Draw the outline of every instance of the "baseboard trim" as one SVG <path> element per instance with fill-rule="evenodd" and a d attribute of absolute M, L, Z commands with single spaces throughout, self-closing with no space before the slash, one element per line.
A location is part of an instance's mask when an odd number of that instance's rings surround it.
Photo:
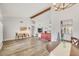
<path fill-rule="evenodd" d="M 8 39 L 4 39 L 3 41 L 15 40 L 14 38 L 6 38 Z"/>

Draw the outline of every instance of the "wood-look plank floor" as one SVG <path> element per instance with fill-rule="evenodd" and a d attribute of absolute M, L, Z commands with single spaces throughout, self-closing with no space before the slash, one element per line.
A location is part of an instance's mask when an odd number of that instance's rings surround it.
<path fill-rule="evenodd" d="M 72 45 L 71 48 L 70 56 L 79 56 L 79 48 L 76 48 L 76 47 Z"/>
<path fill-rule="evenodd" d="M 51 49 L 46 50 L 48 49 L 45 47 L 49 46 L 50 49 L 51 47 L 52 46 L 47 45 L 51 42 L 44 42 L 36 38 L 27 38 L 29 39 L 25 39 L 15 40 L 7 41 L 3 42 L 3 46 L 1 51 L 0 49 L 0 56 L 45 56 L 49 55 L 49 54 L 48 50 L 52 50 Z M 70 56 L 79 56 L 79 48 L 77 48 L 72 45 L 71 48 Z M 52 45 L 53 46 L 52 49 L 53 49 L 58 45 L 57 42 L 53 42 Z"/>
<path fill-rule="evenodd" d="M 25 39 L 15 40 L 11 41 L 13 40 L 9 41 L 7 41 L 3 42 L 3 46 L 1 51 L 0 52 L 0 56 L 35 56 L 35 55 L 39 56 L 44 55 L 44 56 L 49 54 L 48 49 L 47 51 L 46 46 L 47 42 L 43 42 L 38 39 L 32 38 L 28 38 L 30 39 Z"/>

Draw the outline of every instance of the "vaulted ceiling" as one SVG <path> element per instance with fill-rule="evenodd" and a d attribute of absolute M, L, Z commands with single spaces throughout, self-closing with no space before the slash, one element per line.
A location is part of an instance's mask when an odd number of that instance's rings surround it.
<path fill-rule="evenodd" d="M 2 3 L 1 2 L 0 7 L 2 11 L 3 16 L 17 17 L 29 17 L 38 12 L 50 6 L 50 4 L 48 3 Z"/>

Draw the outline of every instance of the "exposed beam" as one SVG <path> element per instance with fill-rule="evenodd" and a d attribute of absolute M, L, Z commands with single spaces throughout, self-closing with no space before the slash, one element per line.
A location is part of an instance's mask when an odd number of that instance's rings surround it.
<path fill-rule="evenodd" d="M 40 12 L 37 13 L 30 17 L 32 19 L 48 11 L 51 9 L 51 6 L 45 9 Z M 63 7 L 65 8 L 61 8 L 60 5 L 59 3 L 59 5 L 55 11 L 64 10 L 64 9 L 72 7 L 75 3 L 71 4 L 68 4 L 68 5 L 64 7 L 65 3 L 63 3 Z M 55 5 L 54 7 L 56 7 Z"/>
<path fill-rule="evenodd" d="M 40 12 L 30 17 L 32 19 L 40 15 L 41 14 L 42 14 L 50 10 L 52 8 L 50 7 L 47 8 Z"/>

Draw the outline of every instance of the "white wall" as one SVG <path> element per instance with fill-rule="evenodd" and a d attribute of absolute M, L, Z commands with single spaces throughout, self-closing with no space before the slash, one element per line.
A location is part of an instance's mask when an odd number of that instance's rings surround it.
<path fill-rule="evenodd" d="M 0 50 L 3 44 L 2 41 L 3 43 L 3 26 L 2 21 L 2 17 L 1 8 L 0 11 Z"/>
<path fill-rule="evenodd" d="M 4 33 L 3 31 L 4 37 L 3 36 L 4 40 L 9 40 L 13 39 L 11 40 L 15 39 L 16 32 L 18 32 L 19 31 L 21 26 L 23 25 L 27 27 L 31 27 L 31 20 L 30 19 L 25 17 L 26 18 L 13 17 L 4 17 L 3 23 L 4 25 Z M 25 22 L 22 24 L 19 22 L 21 21 Z"/>
<path fill-rule="evenodd" d="M 32 19 L 25 17 L 21 18 L 23 17 L 4 17 L 3 23 L 4 25 L 4 40 L 11 40 L 12 38 L 12 41 L 15 37 L 15 33 L 19 30 L 20 26 L 21 26 L 20 21 L 24 21 L 24 25 L 31 27 L 32 23 L 31 20 L 35 20 L 36 21 L 34 34 L 38 33 L 37 32 L 37 30 L 40 26 L 38 25 L 40 24 L 42 28 L 43 26 L 43 31 L 47 30 L 45 28 L 45 26 L 48 30 L 49 26 L 48 28 L 49 22 L 51 20 L 50 16 L 50 12 L 51 11 L 47 12 L 33 19 Z"/>
<path fill-rule="evenodd" d="M 73 36 L 77 36 L 75 37 L 79 38 L 79 25 L 78 27 L 79 23 L 79 4 L 77 4 L 63 11 L 61 11 L 60 18 L 58 19 L 62 20 L 71 19 L 73 20 Z"/>
<path fill-rule="evenodd" d="M 60 21 L 59 16 L 60 18 L 60 12 L 52 11 L 51 20 L 52 18 L 52 33 L 56 33 L 60 32 Z"/>
<path fill-rule="evenodd" d="M 59 16 L 60 18 L 60 12 L 52 10 L 54 9 L 52 7 L 51 12 L 51 17 L 52 27 L 51 31 L 52 29 L 52 41 L 57 41 L 58 37 L 57 39 L 58 36 L 58 33 L 60 33 L 60 21 Z"/>
<path fill-rule="evenodd" d="M 30 4 L 23 4 L 25 3 L 21 4 L 15 4 L 17 3 L 12 4 L 8 4 L 4 3 L 6 4 L 0 4 L 2 9 L 3 19 L 4 29 L 4 33 L 3 31 L 4 37 L 3 35 L 4 40 L 10 40 L 15 38 L 15 34 L 19 29 L 21 24 L 20 23 L 21 20 L 23 20 L 25 25 L 27 26 L 31 26 L 31 19 L 29 17 L 34 14 L 35 14 L 48 7 L 50 4 L 47 3 L 43 4 L 45 3 L 41 3 L 37 4 L 39 3 L 35 4 L 34 3 Z M 47 15 L 46 13 L 42 15 L 34 19 L 36 19 L 40 21 L 40 22 L 37 23 L 43 22 L 42 21 L 39 20 L 44 20 L 49 19 L 48 13 Z M 36 27 L 39 27 L 38 23 L 37 25 L 36 23 Z M 47 24 L 44 22 L 42 23 L 44 23 Z M 41 16 L 42 16 L 42 17 L 41 18 Z M 35 31 L 36 31 L 36 30 L 35 29 Z"/>
<path fill-rule="evenodd" d="M 73 36 L 77 37 L 78 39 L 79 37 L 79 25 L 78 27 L 79 23 L 79 4 L 77 4 L 69 8 L 59 12 L 53 11 L 53 8 L 52 10 L 52 14 L 51 18 L 52 20 L 52 24 L 53 28 L 52 29 L 53 33 L 60 32 L 60 22 L 61 20 L 65 20 L 72 19 L 73 21 L 73 29 L 72 33 L 73 31 Z"/>
<path fill-rule="evenodd" d="M 78 27 L 79 23 L 79 4 L 77 4 L 69 8 L 59 12 L 53 10 L 53 7 L 51 11 L 52 15 L 51 17 L 52 21 L 52 29 L 53 33 L 52 31 L 53 34 L 59 32 L 60 32 L 60 22 L 61 20 L 65 20 L 72 19 L 73 21 L 73 29 L 72 33 L 73 31 L 73 36 L 77 37 L 78 39 L 79 37 L 79 25 Z"/>
<path fill-rule="evenodd" d="M 20 25 L 19 21 L 21 20 L 26 21 L 25 23 L 26 25 L 29 24 L 27 25 L 31 24 L 30 21 L 32 19 L 29 19 L 29 15 L 30 16 L 42 10 L 50 5 L 51 4 L 30 4 L 32 5 L 28 4 L 2 4 L 1 7 L 2 5 L 2 10 L 4 11 L 2 11 L 4 18 L 3 22 L 4 26 L 4 40 L 8 39 L 9 38 L 14 38 L 15 36 L 15 31 L 16 33 L 19 29 Z M 42 28 L 43 27 L 44 30 L 46 30 L 45 28 L 46 26 L 48 29 L 49 21 L 50 19 L 52 22 L 52 28 L 51 26 L 52 33 L 56 33 L 60 31 L 60 20 L 69 19 L 73 19 L 73 33 L 74 35 L 73 36 L 77 35 L 75 36 L 79 37 L 79 32 L 78 34 L 79 30 L 79 26 L 78 28 L 79 20 L 77 19 L 79 19 L 78 15 L 79 15 L 78 11 L 79 7 L 79 4 L 77 4 L 72 7 L 60 12 L 57 12 L 53 11 L 53 8 L 52 10 L 45 13 L 33 19 L 34 20 L 36 21 L 35 28 L 35 33 L 34 31 L 35 35 L 37 32 L 37 28 L 40 27 L 39 25 L 40 23 Z M 27 8 L 28 6 L 28 10 Z"/>
<path fill-rule="evenodd" d="M 1 49 L 3 42 L 2 44 L 3 40 L 3 26 L 1 22 L 0 23 L 0 49 Z"/>
<path fill-rule="evenodd" d="M 47 30 L 49 30 L 49 23 L 51 20 L 51 15 L 50 11 L 46 12 L 44 14 L 40 15 L 33 19 L 34 21 L 35 19 L 35 30 L 34 34 L 38 33 L 38 28 L 43 28 L 43 32 Z"/>
<path fill-rule="evenodd" d="M 3 16 L 7 16 L 16 17 L 29 17 L 38 12 L 41 11 L 46 8 L 51 4 L 47 3 L 1 3 L 0 5 L 1 5 Z"/>
<path fill-rule="evenodd" d="M 3 25 L 0 21 L 0 44 L 3 40 Z"/>
<path fill-rule="evenodd" d="M 3 17 L 2 16 L 2 11 L 0 7 L 0 21 L 2 22 Z"/>
<path fill-rule="evenodd" d="M 37 28 L 38 28 L 42 27 L 43 29 L 43 33 L 46 29 L 47 31 L 51 30 L 52 37 L 52 41 L 56 41 L 58 33 L 59 31 L 60 33 L 60 21 L 59 16 L 60 18 L 60 12 L 56 12 L 56 11 L 51 10 L 33 19 L 34 20 L 36 21 L 35 28 L 35 33 L 33 34 L 39 33 L 37 32 Z M 50 25 L 50 21 L 51 23 L 51 28 L 49 27 Z"/>

